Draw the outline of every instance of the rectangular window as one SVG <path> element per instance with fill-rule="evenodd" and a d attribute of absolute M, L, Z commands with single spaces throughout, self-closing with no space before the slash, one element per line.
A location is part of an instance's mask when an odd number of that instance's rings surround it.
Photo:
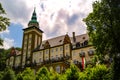
<path fill-rule="evenodd" d="M 25 54 L 26 54 L 26 50 L 22 53 Z"/>
<path fill-rule="evenodd" d="M 39 62 L 42 62 L 42 59 L 40 57 Z"/>
<path fill-rule="evenodd" d="M 40 52 L 40 56 L 42 56 L 42 52 Z"/>
<path fill-rule="evenodd" d="M 68 49 L 68 45 L 67 44 L 65 48 L 66 48 L 67 51 Z"/>
<path fill-rule="evenodd" d="M 56 48 L 56 53 L 58 50 L 58 48 Z"/>
<path fill-rule="evenodd" d="M 76 53 L 73 53 L 73 56 L 76 56 Z"/>
<path fill-rule="evenodd" d="M 46 60 L 48 60 L 48 57 L 46 57 Z"/>
<path fill-rule="evenodd" d="M 49 52 L 49 50 L 46 50 L 46 54 L 50 53 Z"/>
<path fill-rule="evenodd" d="M 66 52 L 66 56 L 69 56 L 68 52 Z"/>
<path fill-rule="evenodd" d="M 52 49 L 52 52 L 54 52 L 54 49 Z"/>
<path fill-rule="evenodd" d="M 63 47 L 61 45 L 60 50 L 61 51 L 63 51 Z"/>
<path fill-rule="evenodd" d="M 63 57 L 63 54 L 60 54 L 60 57 Z"/>
<path fill-rule="evenodd" d="M 51 59 L 53 59 L 53 56 L 51 56 Z"/>
<path fill-rule="evenodd" d="M 56 55 L 56 59 L 58 60 L 58 55 Z"/>

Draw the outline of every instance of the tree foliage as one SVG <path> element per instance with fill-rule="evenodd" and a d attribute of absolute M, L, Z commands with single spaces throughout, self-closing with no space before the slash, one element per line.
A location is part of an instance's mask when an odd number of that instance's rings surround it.
<path fill-rule="evenodd" d="M 88 31 L 90 36 L 90 38 L 93 43 L 93 44 L 95 47 L 98 54 L 104 54 L 109 51 L 109 53 L 113 53 L 115 54 L 120 52 L 120 46 L 119 48 L 120 42 L 120 38 L 118 34 L 120 34 L 120 29 L 119 25 L 120 19 L 120 6 L 119 6 L 120 4 L 117 4 L 120 2 L 118 2 L 113 1 L 112 3 L 112 0 L 101 0 L 101 2 L 97 1 L 93 3 L 93 12 L 89 14 L 87 18 L 83 20 L 86 22 Z"/>
<path fill-rule="evenodd" d="M 9 26 L 10 23 L 8 18 L 4 16 L 6 15 L 4 8 L 3 10 L 3 8 L 1 2 L 0 4 L 0 31 L 2 31 L 6 30 L 7 26 Z M 3 41 L 0 37 L 0 45 L 3 45 Z"/>
<path fill-rule="evenodd" d="M 8 68 L 7 67 L 3 74 L 3 76 L 1 80 L 16 80 L 15 73 L 12 69 Z"/>
<path fill-rule="evenodd" d="M 55 71 L 52 69 L 49 70 L 45 67 L 40 68 L 35 74 L 35 70 L 31 69 L 32 68 L 27 68 L 23 71 L 17 74 L 15 74 L 15 73 L 12 69 L 8 68 L 3 71 L 0 71 L 0 80 L 112 80 L 111 77 L 111 75 L 109 71 L 111 71 L 104 65 L 102 65 L 100 64 L 93 67 L 88 67 L 82 72 L 77 68 L 78 67 L 72 64 L 65 72 L 60 74 Z"/>
<path fill-rule="evenodd" d="M 96 65 L 95 67 L 91 68 L 90 67 L 86 68 L 84 72 L 80 72 L 80 76 L 79 80 L 109 80 L 108 76 L 109 77 L 107 74 L 110 72 L 108 70 L 110 69 L 106 69 L 108 68 L 104 65 Z"/>
<path fill-rule="evenodd" d="M 66 70 L 65 74 L 67 79 L 65 80 L 78 80 L 79 78 L 79 74 L 80 70 L 73 64 L 72 64 L 69 69 Z"/>
<path fill-rule="evenodd" d="M 23 74 L 19 73 L 18 76 L 17 74 L 18 80 L 35 80 L 35 74 L 33 70 L 29 68 L 27 68 L 21 73 Z"/>
<path fill-rule="evenodd" d="M 5 49 L 7 50 L 3 49 L 0 49 L 0 71 L 3 71 L 6 67 L 6 59 L 9 53 L 10 53 L 10 49 Z"/>
<path fill-rule="evenodd" d="M 50 75 L 49 77 L 50 74 L 47 68 L 46 67 L 42 67 L 37 73 L 37 75 L 36 80 L 50 80 Z"/>
<path fill-rule="evenodd" d="M 100 1 L 95 1 L 93 4 L 93 12 L 88 15 L 86 19 L 83 20 L 86 22 L 89 35 L 90 35 L 90 39 L 95 47 L 96 48 L 96 52 L 98 56 L 99 54 L 99 59 L 103 60 L 106 54 L 109 53 L 110 57 L 111 55 L 114 61 L 113 68 L 113 80 L 120 80 L 120 66 L 117 65 L 120 65 L 120 46 L 119 48 L 120 42 L 120 35 L 119 37 L 120 31 L 120 2 L 119 2 L 116 0 L 102 0 Z"/>

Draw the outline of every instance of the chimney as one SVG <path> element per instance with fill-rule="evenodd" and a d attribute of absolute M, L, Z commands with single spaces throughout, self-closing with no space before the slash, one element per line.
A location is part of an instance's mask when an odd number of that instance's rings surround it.
<path fill-rule="evenodd" d="M 73 34 L 73 42 L 76 42 L 75 33 L 74 31 Z"/>

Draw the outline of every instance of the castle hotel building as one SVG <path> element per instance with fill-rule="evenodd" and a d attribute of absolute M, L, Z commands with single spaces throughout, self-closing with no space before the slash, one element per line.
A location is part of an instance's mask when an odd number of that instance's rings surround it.
<path fill-rule="evenodd" d="M 23 36 L 22 49 L 21 51 L 15 50 L 16 49 L 12 48 L 10 54 L 7 59 L 6 61 L 6 65 L 9 66 L 11 66 L 13 69 L 18 70 L 24 69 L 26 67 L 30 67 L 36 69 L 37 71 L 40 67 L 45 66 L 49 69 L 52 68 L 59 73 L 60 73 L 70 66 L 70 63 L 72 63 L 76 64 L 79 68 L 84 69 L 86 65 L 84 64 L 87 64 L 91 62 L 91 58 L 92 58 L 94 53 L 94 49 L 92 45 L 89 45 L 89 38 L 88 34 L 77 35 L 76 37 L 75 33 L 74 31 L 72 36 L 70 36 L 67 34 L 60 36 L 49 39 L 43 41 L 42 38 L 43 31 L 40 29 L 35 10 L 33 11 L 32 17 L 28 24 L 28 27 L 22 30 L 24 31 Z"/>

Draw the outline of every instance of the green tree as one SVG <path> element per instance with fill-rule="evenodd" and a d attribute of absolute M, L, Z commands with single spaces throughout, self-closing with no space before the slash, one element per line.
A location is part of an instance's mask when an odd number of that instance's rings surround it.
<path fill-rule="evenodd" d="M 116 0 L 103 0 L 99 1 L 95 1 L 93 4 L 93 12 L 88 15 L 86 19 L 83 20 L 86 22 L 88 31 L 90 38 L 90 39 L 93 44 L 94 47 L 95 45 L 96 50 L 96 54 L 99 55 L 99 60 L 100 58 L 102 62 L 104 59 L 104 55 L 106 55 L 108 53 L 112 56 L 114 61 L 113 68 L 112 67 L 113 71 L 113 80 L 120 80 L 120 66 L 117 65 L 120 65 L 120 46 L 119 48 L 120 42 L 120 35 L 119 37 L 120 31 L 120 2 L 119 2 Z"/>
<path fill-rule="evenodd" d="M 23 72 L 18 74 L 17 76 L 17 80 L 35 80 L 35 74 L 33 70 L 29 68 L 26 68 Z"/>
<path fill-rule="evenodd" d="M 70 68 L 67 69 L 65 73 L 67 80 L 78 80 L 79 79 L 79 75 L 80 69 L 79 71 L 78 67 L 73 64 L 72 65 L 71 63 Z"/>
<path fill-rule="evenodd" d="M 6 59 L 9 53 L 10 53 L 10 49 L 4 50 L 6 49 L 0 49 L 0 71 L 4 71 L 4 70 L 6 67 Z"/>
<path fill-rule="evenodd" d="M 95 67 L 91 68 L 91 72 L 89 76 L 89 80 L 108 80 L 106 78 L 106 74 L 108 74 L 108 70 L 106 66 L 104 65 L 98 65 Z"/>
<path fill-rule="evenodd" d="M 41 67 L 43 68 L 40 68 L 36 75 L 36 80 L 50 80 L 50 74 L 47 68 L 45 67 Z"/>
<path fill-rule="evenodd" d="M 3 75 L 2 80 L 16 80 L 15 74 L 13 70 L 9 68 L 5 68 L 7 69 L 5 70 Z"/>
<path fill-rule="evenodd" d="M 2 78 L 4 74 L 4 72 L 2 71 L 0 71 L 0 80 L 2 80 Z"/>
<path fill-rule="evenodd" d="M 106 66 L 104 65 L 99 65 L 101 64 L 94 66 L 93 68 L 89 67 L 84 70 L 86 71 L 80 72 L 80 75 L 79 80 L 109 80 L 111 79 L 107 77 L 109 77 L 108 74 L 109 72 Z"/>
<path fill-rule="evenodd" d="M 51 68 L 50 69 L 49 73 L 50 79 L 51 80 L 63 80 L 61 79 L 60 78 L 60 74 L 53 70 L 55 69 Z"/>
<path fill-rule="evenodd" d="M 2 31 L 6 30 L 7 26 L 9 26 L 10 23 L 8 18 L 4 16 L 6 15 L 4 14 L 6 14 L 4 9 L 3 8 L 1 2 L 0 5 L 0 31 Z M 3 41 L 0 37 L 0 45 L 3 45 Z"/>
<path fill-rule="evenodd" d="M 22 73 L 21 72 L 17 74 L 17 80 L 23 80 Z"/>

